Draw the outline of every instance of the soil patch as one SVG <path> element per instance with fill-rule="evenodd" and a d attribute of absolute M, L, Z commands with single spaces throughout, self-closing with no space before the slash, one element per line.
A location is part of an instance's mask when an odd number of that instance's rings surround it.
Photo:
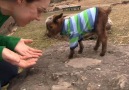
<path fill-rule="evenodd" d="M 68 58 L 69 48 L 68 42 L 63 42 L 57 45 L 55 45 L 45 51 L 43 56 L 40 59 L 36 66 L 35 66 L 28 72 L 28 76 L 26 77 L 18 77 L 14 79 L 11 85 L 10 83 L 10 89 L 8 90 L 128 90 L 129 88 L 129 71 L 126 69 L 129 68 L 129 54 L 128 50 L 125 50 L 129 47 L 127 46 L 119 46 L 108 44 L 108 50 L 105 56 L 103 57 L 99 56 L 99 55 L 101 48 L 96 52 L 93 49 L 95 42 L 96 41 L 84 41 L 85 48 L 83 54 L 78 54 L 76 50 L 76 52 L 74 58 L 69 60 Z"/>

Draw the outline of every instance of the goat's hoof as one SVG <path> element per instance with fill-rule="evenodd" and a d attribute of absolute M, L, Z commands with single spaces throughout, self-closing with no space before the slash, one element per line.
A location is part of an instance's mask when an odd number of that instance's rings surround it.
<path fill-rule="evenodd" d="M 79 54 L 83 54 L 81 53 L 84 51 L 80 50 L 78 52 Z"/>
<path fill-rule="evenodd" d="M 97 51 L 99 49 L 96 47 L 94 47 L 94 51 Z"/>
<path fill-rule="evenodd" d="M 72 59 L 74 57 L 71 55 L 69 55 L 68 59 Z"/>
<path fill-rule="evenodd" d="M 104 56 L 106 54 L 104 53 L 100 53 L 100 56 Z"/>

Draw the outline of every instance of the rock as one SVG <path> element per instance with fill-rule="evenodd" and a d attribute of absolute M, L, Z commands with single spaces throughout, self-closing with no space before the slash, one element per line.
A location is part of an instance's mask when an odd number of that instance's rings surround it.
<path fill-rule="evenodd" d="M 101 85 L 99 84 L 93 83 L 89 83 L 86 89 L 84 90 L 98 90 Z"/>
<path fill-rule="evenodd" d="M 67 82 L 63 82 L 61 81 L 57 83 L 59 84 L 58 85 L 54 85 L 52 86 L 52 90 L 74 90 L 71 86 L 71 84 Z"/>
<path fill-rule="evenodd" d="M 113 78 L 111 82 L 110 82 L 112 86 L 112 89 L 115 90 L 127 90 L 127 88 L 129 89 L 127 86 L 128 86 L 129 82 L 128 84 L 128 79 L 127 79 L 129 76 L 125 74 L 121 75 L 116 76 L 118 77 Z"/>
<path fill-rule="evenodd" d="M 85 68 L 89 66 L 94 66 L 100 64 L 101 64 L 101 60 L 89 58 L 75 58 L 71 60 L 67 63 L 65 64 L 71 66 L 75 68 Z"/>

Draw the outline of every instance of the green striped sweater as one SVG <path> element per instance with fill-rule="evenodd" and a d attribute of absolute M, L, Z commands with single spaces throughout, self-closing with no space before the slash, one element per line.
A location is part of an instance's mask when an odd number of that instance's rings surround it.
<path fill-rule="evenodd" d="M 80 13 L 76 14 L 68 19 L 65 19 L 63 27 L 61 34 L 62 35 L 69 35 L 70 39 L 70 48 L 76 48 L 78 45 L 78 41 L 83 39 L 83 35 L 89 32 L 92 32 L 93 31 L 95 26 L 94 27 L 96 20 L 96 16 L 97 18 L 98 11 L 97 7 L 92 7 L 94 8 L 90 8 L 85 10 Z"/>

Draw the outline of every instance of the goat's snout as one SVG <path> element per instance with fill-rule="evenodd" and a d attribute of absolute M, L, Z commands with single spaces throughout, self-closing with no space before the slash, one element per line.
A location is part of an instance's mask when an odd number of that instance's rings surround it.
<path fill-rule="evenodd" d="M 46 36 L 50 38 L 51 38 L 51 35 L 48 33 L 46 33 L 45 36 Z"/>

